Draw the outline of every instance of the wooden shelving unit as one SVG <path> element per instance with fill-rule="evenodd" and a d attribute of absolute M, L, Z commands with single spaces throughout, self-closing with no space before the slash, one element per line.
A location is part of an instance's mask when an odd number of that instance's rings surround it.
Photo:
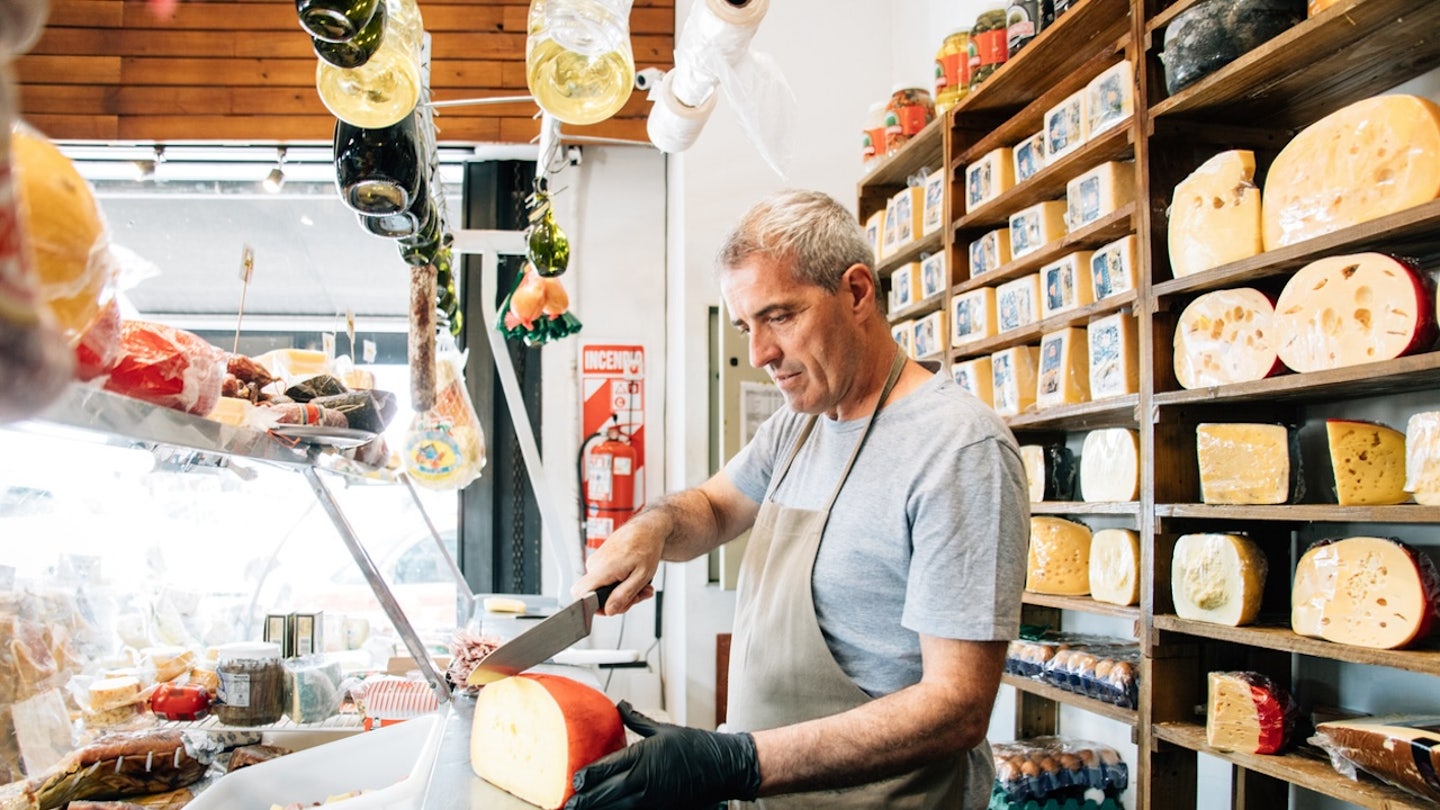
<path fill-rule="evenodd" d="M 1250 646 L 1337 661 L 1385 667 L 1440 676 L 1440 648 L 1393 650 L 1380 650 L 1341 644 L 1297 635 L 1287 624 L 1260 624 L 1238 627 L 1187 620 L 1171 615 L 1153 615 L 1151 624 L 1155 629 Z"/>
<path fill-rule="evenodd" d="M 1134 727 L 1138 721 L 1138 715 L 1136 710 L 1121 707 L 1079 694 L 1066 691 L 1047 683 L 1033 679 L 1007 673 L 1002 676 L 1002 683 L 1025 693 L 1041 697 L 1054 702 L 1078 707 L 1090 712 Z"/>
<path fill-rule="evenodd" d="M 1046 595 L 1025 591 L 1021 597 L 1024 604 L 1067 610 L 1139 621 L 1141 617 L 1139 606 L 1121 606 L 1097 601 L 1088 597 Z"/>

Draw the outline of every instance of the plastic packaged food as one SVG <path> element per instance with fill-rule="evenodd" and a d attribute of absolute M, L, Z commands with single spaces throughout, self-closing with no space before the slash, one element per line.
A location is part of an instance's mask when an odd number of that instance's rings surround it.
<path fill-rule="evenodd" d="M 1321 723 L 1316 726 L 1316 734 L 1308 741 L 1327 752 L 1336 771 L 1353 779 L 1358 768 L 1396 787 L 1432 802 L 1440 802 L 1440 746 L 1435 743 L 1440 737 L 1440 715 L 1391 715 Z"/>
<path fill-rule="evenodd" d="M 1008 58 L 1007 23 L 1005 3 L 994 3 L 980 14 L 970 32 L 969 58 L 971 71 L 970 89 L 976 88 L 997 71 Z"/>
<path fill-rule="evenodd" d="M 1287 747 L 1300 711 L 1289 693 L 1264 674 L 1253 672 L 1210 672 L 1208 676 L 1208 696 L 1206 716 L 1207 743 L 1218 750 L 1254 754 L 1275 754 Z"/>
<path fill-rule="evenodd" d="M 1044 665 L 1040 679 L 1064 690 L 1125 708 L 1135 708 L 1138 704 L 1139 647 L 1135 642 L 1112 642 L 1078 646 L 1056 651 Z"/>
<path fill-rule="evenodd" d="M 236 642 L 219 646 L 216 669 L 220 682 L 219 692 L 212 710 L 220 722 L 231 726 L 257 726 L 275 723 L 284 713 L 284 673 L 279 645 L 265 642 Z"/>
<path fill-rule="evenodd" d="M 1291 626 L 1296 633 L 1333 642 L 1378 649 L 1399 649 L 1427 637 L 1440 619 L 1440 573 L 1428 555 L 1400 541 L 1388 538 L 1360 536 L 1322 541 L 1305 550 L 1297 565 L 1291 595 Z"/>
<path fill-rule="evenodd" d="M 997 785 L 1011 801 L 1059 799 L 1091 789 L 1098 789 L 1112 795 L 1124 791 L 1128 786 L 1128 768 L 1115 749 L 1101 744 L 1078 739 L 1061 737 L 1038 737 L 1033 739 L 991 744 Z"/>
<path fill-rule="evenodd" d="M 203 416 L 209 413 L 219 400 L 226 371 L 224 352 L 192 333 L 165 325 L 138 321 L 125 321 L 121 330 L 121 356 L 104 384 L 107 390 L 146 401 L 152 404 Z"/>
<path fill-rule="evenodd" d="M 970 67 L 969 54 L 970 32 L 966 28 L 952 32 L 946 36 L 936 54 L 935 67 L 935 94 L 934 98 L 937 115 L 942 115 L 968 94 L 970 82 Z"/>
<path fill-rule="evenodd" d="M 426 682 L 390 676 L 379 676 L 355 683 L 347 683 L 348 689 L 364 717 L 364 726 L 368 729 L 410 719 L 437 711 L 439 703 L 433 690 Z"/>
<path fill-rule="evenodd" d="M 919 87 L 901 84 L 894 87 L 890 98 L 886 105 L 885 132 L 885 146 L 887 154 L 894 154 L 935 118 L 935 106 L 929 92 Z"/>
<path fill-rule="evenodd" d="M 305 656 L 284 661 L 286 702 L 285 715 L 297 723 L 311 723 L 320 722 L 334 715 L 342 704 L 342 694 L 340 690 L 341 669 L 338 661 L 327 661 L 321 656 Z"/>
<path fill-rule="evenodd" d="M 1166 26 L 1160 58 L 1164 65 L 1167 93 L 1174 94 L 1226 65 L 1304 19 L 1305 11 L 1303 0 L 1206 0 L 1180 13 Z"/>
<path fill-rule="evenodd" d="M 478 478 L 486 463 L 486 448 L 482 428 L 465 387 L 463 373 L 464 357 L 447 333 L 440 336 L 436 363 L 436 403 L 433 409 L 416 414 L 406 437 L 402 455 L 406 472 L 414 482 L 431 489 L 444 490 L 459 489 Z"/>
<path fill-rule="evenodd" d="M 870 104 L 864 119 L 862 131 L 862 164 L 867 166 L 880 156 L 885 154 L 885 133 L 886 101 L 878 101 Z"/>
<path fill-rule="evenodd" d="M 211 697 L 205 686 L 198 684 L 183 684 L 161 683 L 151 695 L 149 701 L 150 709 L 156 716 L 166 720 L 191 721 L 202 719 L 208 715 L 211 704 Z"/>

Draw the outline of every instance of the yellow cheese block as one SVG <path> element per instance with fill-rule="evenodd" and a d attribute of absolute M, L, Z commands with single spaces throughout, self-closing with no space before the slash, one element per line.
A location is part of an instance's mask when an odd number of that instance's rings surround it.
<path fill-rule="evenodd" d="M 1252 623 L 1259 612 L 1268 563 L 1259 547 L 1247 537 L 1231 534 L 1188 534 L 1178 538 L 1173 552 L 1171 576 L 1172 594 L 1177 615 L 1184 619 L 1236 626 Z"/>
<path fill-rule="evenodd" d="M 949 285 L 947 254 L 943 251 L 924 257 L 919 264 L 920 292 L 920 299 L 930 299 L 941 294 Z"/>
<path fill-rule="evenodd" d="M 1079 327 L 1068 327 L 1043 336 L 1040 348 L 1040 366 L 1036 396 L 1036 406 L 1040 409 L 1088 401 L 1090 397 L 1087 330 Z"/>
<path fill-rule="evenodd" d="M 1168 245 L 1172 274 L 1176 279 L 1259 254 L 1263 250 L 1261 232 L 1262 203 L 1260 189 L 1254 184 L 1255 162 L 1253 151 L 1233 150 L 1218 154 L 1206 161 L 1175 188 L 1169 215 Z"/>
<path fill-rule="evenodd" d="M 894 271 L 891 276 L 891 312 L 893 313 L 917 303 L 921 300 L 921 274 L 919 262 L 912 262 L 901 266 Z"/>
<path fill-rule="evenodd" d="M 1082 446 L 1080 468 L 1081 500 L 1088 502 L 1129 502 L 1137 499 L 1139 491 L 1140 467 L 1139 436 L 1137 431 L 1124 428 L 1106 428 L 1087 433 Z"/>
<path fill-rule="evenodd" d="M 959 347 L 970 342 L 994 336 L 998 331 L 996 290 L 991 287 L 982 287 L 954 297 L 951 305 L 952 346 Z"/>
<path fill-rule="evenodd" d="M 249 417 L 256 409 L 248 400 L 234 397 L 220 397 L 215 407 L 204 418 L 236 427 L 244 426 L 247 422 Z"/>
<path fill-rule="evenodd" d="M 1038 273 L 1025 276 L 1000 285 L 996 289 L 997 315 L 997 328 L 1000 333 L 1028 326 L 1039 319 L 1040 295 L 1040 278 Z"/>
<path fill-rule="evenodd" d="M 881 258 L 881 251 L 885 220 L 885 211 L 881 210 L 873 213 L 866 221 L 865 226 L 866 237 L 871 246 L 877 263 Z"/>
<path fill-rule="evenodd" d="M 891 324 L 891 334 L 895 341 L 905 352 L 908 357 L 914 360 L 915 356 L 913 341 L 914 337 L 914 319 L 908 319 Z"/>
<path fill-rule="evenodd" d="M 1047 111 L 1044 118 L 1045 126 L 1045 149 L 1048 162 L 1053 162 L 1079 148 L 1089 136 L 1087 129 L 1089 120 L 1086 107 L 1086 91 L 1082 88 L 1059 104 Z"/>
<path fill-rule="evenodd" d="M 948 330 L 946 321 L 947 311 L 943 309 L 917 319 L 915 323 L 914 351 L 917 358 L 927 358 L 938 354 L 947 347 Z"/>
<path fill-rule="evenodd" d="M 990 273 L 1012 260 L 1010 232 L 1008 228 L 1002 228 L 988 233 L 970 244 L 968 251 L 971 278 Z"/>
<path fill-rule="evenodd" d="M 944 203 L 946 186 L 946 173 L 945 169 L 939 169 L 927 176 L 924 187 L 922 218 L 922 235 L 927 235 L 940 229 L 945 221 Z"/>
<path fill-rule="evenodd" d="M 89 688 L 89 710 L 93 712 L 103 712 L 135 702 L 139 699 L 141 688 L 138 678 L 131 676 L 117 676 L 93 681 Z"/>
<path fill-rule="evenodd" d="M 1100 74 L 1087 85 L 1085 93 L 1085 105 L 1088 137 L 1094 138 L 1103 132 L 1122 123 L 1134 113 L 1134 78 L 1131 63 L 1127 60 L 1123 60 Z"/>
<path fill-rule="evenodd" d="M 1292 627 L 1297 634 L 1323 638 L 1333 642 L 1380 649 L 1401 648 L 1429 634 L 1436 609 L 1437 587 L 1435 565 L 1421 552 L 1390 538 L 1360 536 L 1319 543 L 1308 548 L 1298 562 L 1291 593 Z"/>
<path fill-rule="evenodd" d="M 1020 455 L 1026 475 L 1029 500 L 1032 504 L 1044 501 L 1045 475 L 1045 448 L 1040 445 L 1021 445 L 1020 450 Z"/>
<path fill-rule="evenodd" d="M 908 187 L 894 196 L 896 233 L 893 247 L 898 250 L 907 246 L 919 238 L 923 232 L 924 200 L 924 187 Z"/>
<path fill-rule="evenodd" d="M 1420 205 L 1440 197 L 1440 105 L 1416 95 L 1375 96 L 1352 104 L 1326 116 L 1299 133 L 1278 155 L 1266 175 L 1263 208 L 1263 234 L 1267 251 Z"/>
<path fill-rule="evenodd" d="M 1085 595 L 1089 593 L 1089 573 L 1092 535 L 1090 529 L 1082 524 L 1056 517 L 1040 516 L 1031 518 L 1031 537 L 1028 551 L 1026 590 L 1038 593 L 1062 595 Z"/>
<path fill-rule="evenodd" d="M 991 355 L 994 386 L 994 408 L 1000 416 L 1013 416 L 1031 408 L 1035 402 L 1040 349 L 1033 346 L 1022 346 L 1005 349 Z"/>
<path fill-rule="evenodd" d="M 1135 200 L 1134 163 L 1112 161 L 1100 165 L 1070 180 L 1067 185 L 1066 196 L 1067 209 L 1066 222 L 1070 232 L 1085 227 Z"/>
<path fill-rule="evenodd" d="M 1137 283 L 1138 250 L 1136 237 L 1132 234 L 1110 243 L 1096 250 L 1090 257 L 1090 271 L 1094 300 L 1099 301 L 1112 296 L 1136 289 Z"/>
<path fill-rule="evenodd" d="M 1088 251 L 1079 251 L 1067 255 L 1043 267 L 1040 272 L 1043 294 L 1040 300 L 1042 318 L 1093 303 L 1093 289 L 1089 266 L 1092 254 Z"/>
<path fill-rule="evenodd" d="M 1003 147 L 990 151 L 965 168 L 965 211 L 970 212 L 983 206 L 1010 189 L 1015 185 L 1014 163 L 1011 148 Z"/>
<path fill-rule="evenodd" d="M 1017 258 L 1064 237 L 1067 231 L 1065 223 L 1066 203 L 1062 200 L 1054 200 L 1040 203 L 1013 214 L 1009 220 L 1012 257 Z"/>
<path fill-rule="evenodd" d="M 1338 505 L 1392 505 L 1408 501 L 1410 493 L 1405 490 L 1406 435 L 1384 425 L 1366 422 L 1336 419 L 1326 421 L 1327 437 Z"/>
<path fill-rule="evenodd" d="M 1137 324 L 1133 315 L 1122 311 L 1091 321 L 1086 330 L 1088 338 L 1090 400 L 1096 400 L 1138 393 L 1139 385 Z"/>
<path fill-rule="evenodd" d="M 989 406 L 994 408 L 994 389 L 992 365 L 992 359 L 987 356 L 952 364 L 952 376 L 957 385 Z"/>
<path fill-rule="evenodd" d="M 1407 424 L 1405 440 L 1406 456 L 1406 476 L 1405 489 L 1411 491 L 1416 502 L 1423 505 L 1440 505 L 1440 411 L 1428 411 L 1412 414 Z"/>
<path fill-rule="evenodd" d="M 1015 145 L 1012 152 L 1014 165 L 1014 171 L 1016 183 L 1022 183 L 1045 167 L 1046 163 L 1045 155 L 1044 132 L 1042 131 L 1025 138 Z"/>
<path fill-rule="evenodd" d="M 1288 430 L 1283 425 L 1248 423 L 1202 423 L 1197 426 L 1197 457 L 1199 469 L 1202 501 L 1208 504 L 1282 504 L 1288 500 L 1291 477 L 1291 456 Z"/>
<path fill-rule="evenodd" d="M 1090 596 L 1097 601 L 1126 606 L 1138 604 L 1140 581 L 1140 549 L 1138 535 L 1135 531 L 1124 529 L 1104 529 L 1094 533 L 1091 544 L 1089 574 Z"/>
<path fill-rule="evenodd" d="M 887 202 L 884 214 L 883 224 L 880 230 L 880 250 L 879 255 L 882 260 L 895 253 L 898 243 L 899 227 L 897 217 L 897 197 L 892 196 Z"/>
<path fill-rule="evenodd" d="M 1266 676 L 1253 672 L 1209 672 L 1208 677 L 1208 697 L 1206 715 L 1207 744 L 1218 750 L 1254 754 L 1275 754 L 1285 747 L 1292 728 L 1296 709 L 1289 695 Z"/>

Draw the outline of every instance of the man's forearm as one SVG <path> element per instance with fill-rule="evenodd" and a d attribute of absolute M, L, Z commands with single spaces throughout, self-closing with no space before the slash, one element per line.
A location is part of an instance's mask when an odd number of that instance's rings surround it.
<path fill-rule="evenodd" d="M 665 495 L 650 504 L 631 521 L 641 528 L 658 533 L 665 538 L 661 558 L 667 561 L 688 561 L 707 553 L 735 535 L 724 535 L 722 522 L 703 493 L 695 488 Z"/>

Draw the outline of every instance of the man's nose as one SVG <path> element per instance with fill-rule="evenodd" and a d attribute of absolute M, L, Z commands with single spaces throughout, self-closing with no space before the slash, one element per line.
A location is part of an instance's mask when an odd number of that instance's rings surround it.
<path fill-rule="evenodd" d="M 764 330 L 757 330 L 752 332 L 749 338 L 749 358 L 753 368 L 762 369 L 777 361 L 781 356 L 778 346 Z"/>

